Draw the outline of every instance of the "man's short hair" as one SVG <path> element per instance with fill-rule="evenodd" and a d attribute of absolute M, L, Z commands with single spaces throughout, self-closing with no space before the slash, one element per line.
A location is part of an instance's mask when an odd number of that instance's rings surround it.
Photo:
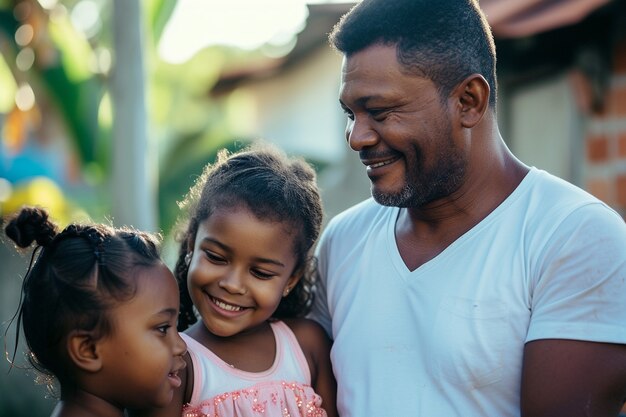
<path fill-rule="evenodd" d="M 491 90 L 489 103 L 491 107 L 495 107 L 497 90 L 495 70 L 496 54 L 492 33 L 484 15 L 480 9 L 476 0 L 363 0 L 346 13 L 335 26 L 329 37 L 332 46 L 347 56 L 355 53 L 375 44 L 392 45 L 397 46 L 397 58 L 399 63 L 410 72 L 427 78 L 434 82 L 443 98 L 447 97 L 452 90 L 466 77 L 475 73 L 481 74 L 487 81 Z"/>

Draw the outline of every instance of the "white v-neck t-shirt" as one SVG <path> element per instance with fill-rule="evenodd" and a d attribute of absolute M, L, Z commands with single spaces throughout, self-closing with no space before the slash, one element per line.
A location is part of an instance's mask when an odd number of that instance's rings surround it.
<path fill-rule="evenodd" d="M 618 343 L 626 343 L 626 228 L 622 218 L 606 205 L 582 190 L 543 171 L 533 168 L 509 197 L 482 221 L 454 242 L 436 257 L 412 272 L 405 266 L 396 244 L 394 230 L 399 208 L 378 206 L 371 198 L 333 218 L 324 232 L 317 249 L 321 281 L 311 317 L 320 322 L 333 338 L 332 361 L 338 384 L 338 406 L 341 417 L 519 416 L 522 357 L 524 344 L 531 340 L 553 338 Z"/>

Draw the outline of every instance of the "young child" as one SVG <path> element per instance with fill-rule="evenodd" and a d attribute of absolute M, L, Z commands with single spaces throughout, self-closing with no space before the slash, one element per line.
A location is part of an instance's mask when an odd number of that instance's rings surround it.
<path fill-rule="evenodd" d="M 311 304 L 313 278 L 310 251 L 318 236 L 322 218 L 322 208 L 314 170 L 300 159 L 291 159 L 274 147 L 259 144 L 230 155 L 222 150 L 215 164 L 207 166 L 183 204 L 190 214 L 175 271 L 181 294 L 181 313 L 179 327 L 187 343 L 190 359 L 180 392 L 174 396 L 172 416 L 179 416 L 182 406 L 184 416 L 297 417 L 336 416 L 336 386 L 329 359 L 330 343 L 321 327 L 303 317 Z M 194 308 L 202 319 L 197 322 Z"/>
<path fill-rule="evenodd" d="M 21 324 L 30 353 L 29 360 L 36 369 L 58 380 L 60 388 L 60 399 L 53 412 L 53 417 L 122 417 L 125 408 L 164 407 L 172 401 L 174 390 L 182 383 L 178 374 L 184 367 L 186 346 L 176 330 L 179 301 L 176 282 L 172 274 L 159 258 L 158 242 L 154 236 L 127 228 L 115 228 L 97 224 L 84 225 L 72 224 L 59 233 L 45 210 L 37 208 L 24 208 L 6 225 L 5 232 L 19 247 L 26 248 L 36 241 L 30 265 L 23 282 L 21 303 L 17 315 L 17 327 Z M 13 359 L 17 348 L 16 340 Z"/>

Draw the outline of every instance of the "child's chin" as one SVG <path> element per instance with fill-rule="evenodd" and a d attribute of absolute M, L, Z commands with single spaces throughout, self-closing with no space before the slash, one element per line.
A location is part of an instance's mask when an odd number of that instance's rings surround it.
<path fill-rule="evenodd" d="M 173 398 L 174 390 L 170 389 L 167 395 L 162 395 L 153 402 L 154 403 L 150 405 L 150 408 L 163 408 L 168 406 L 171 402 Z"/>

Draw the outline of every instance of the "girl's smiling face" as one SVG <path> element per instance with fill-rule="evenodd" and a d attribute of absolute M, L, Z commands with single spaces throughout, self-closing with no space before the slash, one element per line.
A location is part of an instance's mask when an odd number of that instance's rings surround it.
<path fill-rule="evenodd" d="M 131 408 L 154 407 L 163 407 L 169 404 L 173 397 L 174 390 L 182 384 L 178 372 L 186 366 L 183 357 L 187 347 L 175 328 L 179 309 L 178 291 L 174 276 L 165 265 L 161 264 L 156 266 L 140 267 L 128 272 L 136 275 L 137 285 L 135 296 L 130 300 L 112 308 L 110 314 L 113 327 L 112 334 L 98 341 L 98 351 L 102 356 L 101 389 L 105 391 L 102 396 L 114 404 L 120 404 Z"/>
<path fill-rule="evenodd" d="M 295 273 L 296 261 L 294 250 L 294 237 L 288 224 L 269 220 L 261 220 L 243 205 L 238 207 L 216 209 L 211 216 L 199 225 L 193 245 L 193 254 L 189 267 L 187 278 L 188 290 L 206 328 L 215 335 L 225 337 L 252 330 L 264 323 L 272 316 L 286 292 L 298 282 L 299 275 Z"/>

